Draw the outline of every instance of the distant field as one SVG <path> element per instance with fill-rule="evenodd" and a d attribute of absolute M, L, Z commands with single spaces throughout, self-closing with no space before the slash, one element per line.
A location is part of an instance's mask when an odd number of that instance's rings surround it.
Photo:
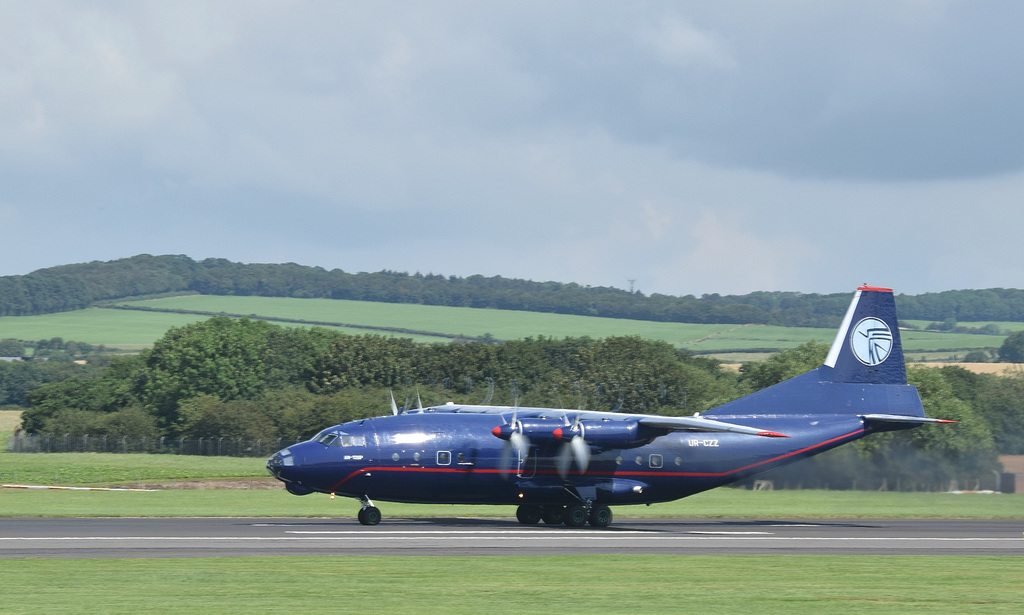
<path fill-rule="evenodd" d="M 942 363 L 942 367 L 949 366 L 959 367 L 975 373 L 984 374 L 995 374 L 1000 375 L 1004 374 L 1019 375 L 1024 373 L 1024 364 L 1014 363 L 977 363 L 955 362 Z M 935 363 L 908 363 L 908 367 L 938 367 Z"/>
<path fill-rule="evenodd" d="M 437 333 L 452 338 L 463 336 L 478 337 L 488 334 L 498 339 L 520 339 L 531 336 L 573 337 L 586 336 L 601 338 L 616 335 L 635 335 L 652 339 L 660 339 L 681 346 L 730 329 L 736 325 L 716 325 L 669 323 L 504 310 L 364 302 L 342 300 L 253 297 L 201 296 L 196 295 L 141 301 L 125 304 L 160 308 L 243 314 L 256 314 L 266 317 L 339 323 L 382 329 L 396 328 Z"/>
<path fill-rule="evenodd" d="M 0 317 L 0 338 L 12 338 L 26 340 L 50 339 L 55 337 L 98 345 L 136 350 L 151 344 L 171 327 L 181 326 L 206 319 L 205 316 L 182 314 L 138 312 L 125 312 L 103 309 L 89 309 L 76 311 L 42 315 L 14 317 Z"/>
<path fill-rule="evenodd" d="M 957 326 L 972 328 L 981 328 L 987 325 L 993 324 L 1006 331 L 1013 331 L 1024 330 L 1024 323 L 1020 322 L 1002 321 L 972 321 L 970 322 L 957 322 Z M 900 319 L 901 325 L 912 325 L 924 329 L 935 321 L 921 320 L 906 320 Z"/>
<path fill-rule="evenodd" d="M 813 340 L 829 344 L 835 336 L 835 330 L 824 328 L 801 328 L 758 325 L 715 325 L 657 322 L 515 311 L 317 299 L 208 296 L 195 295 L 156 299 L 125 304 L 160 308 L 243 314 L 257 314 L 267 317 L 344 323 L 366 327 L 397 328 L 438 333 L 447 335 L 476 337 L 489 334 L 498 339 L 520 339 L 531 336 L 587 336 L 598 338 L 621 335 L 633 335 L 660 340 L 697 352 L 708 353 L 791 348 Z M 932 352 L 951 349 L 962 350 L 1000 346 L 1004 338 L 999 336 L 907 331 L 902 335 L 906 352 Z M 1006 330 L 1015 324 L 1024 329 L 1024 323 L 996 323 Z M 988 323 L 964 323 L 965 326 L 980 326 Z"/>
<path fill-rule="evenodd" d="M 13 410 L 11 411 L 0 411 L 0 434 L 7 432 L 12 432 L 20 425 L 21 419 L 21 410 Z"/>
<path fill-rule="evenodd" d="M 981 349 L 1001 346 L 1006 337 L 1002 336 L 946 333 L 941 332 L 901 331 L 901 337 L 905 352 L 934 351 L 948 349 Z"/>
<path fill-rule="evenodd" d="M 281 322 L 285 326 L 306 326 L 282 321 L 287 320 L 335 324 L 331 327 L 352 334 L 373 333 L 410 337 L 421 343 L 488 335 L 500 340 L 542 336 L 561 337 L 589 336 L 595 338 L 630 335 L 665 341 L 679 347 L 733 361 L 760 359 L 775 349 L 792 348 L 812 340 L 830 345 L 836 333 L 833 329 L 741 325 L 669 323 L 515 311 L 317 299 L 213 296 L 193 295 L 127 302 L 122 305 L 199 312 L 257 316 Z M 136 311 L 94 308 L 80 311 L 37 316 L 0 318 L 0 337 L 32 340 L 56 337 L 137 351 L 159 339 L 168 329 L 208 318 L 205 314 Z M 999 347 L 1004 337 L 917 331 L 904 331 L 903 342 L 908 359 L 934 361 L 963 357 L 969 350 Z M 996 323 L 1003 329 L 1024 328 L 1024 323 Z M 967 326 L 980 326 L 988 323 L 961 323 Z"/>
<path fill-rule="evenodd" d="M 26 340 L 50 339 L 54 337 L 134 351 L 150 346 L 169 329 L 208 319 L 208 315 L 118 310 L 91 308 L 91 309 L 36 316 L 12 317 L 0 317 L 0 338 L 12 338 Z M 368 331 L 341 327 L 329 327 L 351 334 L 365 333 Z M 436 341 L 437 338 L 422 336 L 418 341 Z M 244 314 L 256 314 L 250 310 Z"/>
<path fill-rule="evenodd" d="M 4 410 L 0 412 L 0 454 L 7 450 L 9 443 L 9 438 L 16 428 L 20 427 L 21 421 L 21 410 Z"/>

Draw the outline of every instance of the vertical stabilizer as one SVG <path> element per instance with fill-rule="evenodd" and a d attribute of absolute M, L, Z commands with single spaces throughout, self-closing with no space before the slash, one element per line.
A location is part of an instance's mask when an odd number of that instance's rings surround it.
<path fill-rule="evenodd" d="M 896 314 L 894 296 L 891 289 L 863 286 L 857 290 L 823 365 L 815 369 L 709 411 L 706 416 L 723 416 L 729 414 L 829 414 L 892 415 L 923 417 L 924 413 L 916 388 L 908 385 Z"/>
<path fill-rule="evenodd" d="M 819 369 L 819 376 L 828 381 L 850 383 L 906 384 L 907 379 L 892 289 L 862 286 L 857 291 L 828 354 L 823 367 Z"/>

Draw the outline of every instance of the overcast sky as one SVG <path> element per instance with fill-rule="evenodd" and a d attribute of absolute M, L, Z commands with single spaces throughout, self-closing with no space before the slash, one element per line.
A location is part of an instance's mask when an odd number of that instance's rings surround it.
<path fill-rule="evenodd" d="M 478 274 L 628 288 L 673 295 L 784 290 L 825 293 L 850 291 L 865 282 L 912 294 L 961 288 L 1024 287 L 1024 2 L 867 1 L 679 2 L 260 2 L 0 1 L 0 275 L 24 274 L 43 267 L 150 253 L 271 263 L 291 262 L 353 272 L 389 270 L 465 276 Z"/>

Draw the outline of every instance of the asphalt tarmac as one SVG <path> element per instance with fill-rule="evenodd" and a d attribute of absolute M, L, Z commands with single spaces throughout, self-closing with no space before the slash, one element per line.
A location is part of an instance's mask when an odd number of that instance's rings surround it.
<path fill-rule="evenodd" d="M 872 520 L 616 519 L 612 527 L 600 529 L 537 525 L 525 526 L 510 518 L 386 518 L 379 526 L 362 526 L 354 519 L 267 518 L 0 518 L 0 558 L 157 558 L 318 555 L 365 556 L 415 555 L 420 556 L 601 554 L 739 555 L 744 554 L 916 555 L 1024 555 L 1024 520 L 958 520 L 876 519 Z"/>

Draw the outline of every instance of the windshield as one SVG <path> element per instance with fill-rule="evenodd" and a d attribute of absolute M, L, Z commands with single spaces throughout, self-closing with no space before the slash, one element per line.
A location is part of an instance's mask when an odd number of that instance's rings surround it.
<path fill-rule="evenodd" d="M 323 431 L 312 439 L 326 446 L 345 447 L 366 446 L 366 441 L 365 436 L 361 435 L 353 435 L 338 431 Z"/>

